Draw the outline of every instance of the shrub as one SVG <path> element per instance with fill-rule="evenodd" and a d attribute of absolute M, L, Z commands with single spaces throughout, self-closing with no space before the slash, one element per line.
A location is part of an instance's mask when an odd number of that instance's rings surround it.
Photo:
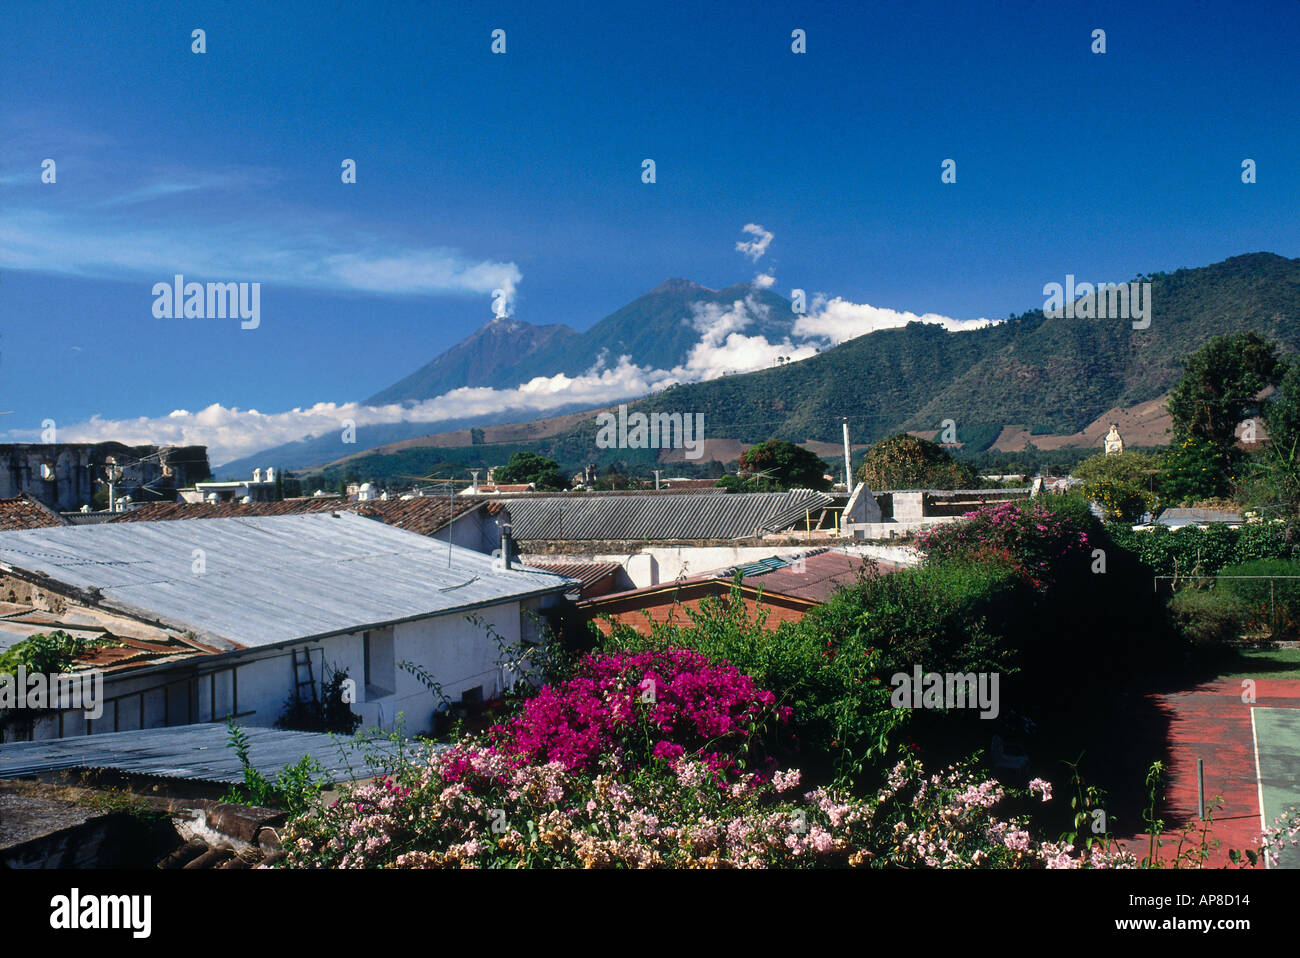
<path fill-rule="evenodd" d="M 1135 531 L 1120 525 L 1107 526 L 1107 533 L 1114 542 L 1134 555 L 1157 576 L 1216 575 L 1226 566 L 1261 559 L 1289 559 L 1296 555 L 1298 536 L 1294 523 L 1275 521 L 1249 523 L 1237 529 L 1214 523 L 1203 529 L 1196 526 L 1186 526 L 1173 530 L 1162 527 Z"/>
<path fill-rule="evenodd" d="M 671 644 L 696 649 L 715 661 L 729 663 L 749 674 L 791 708 L 791 727 L 797 737 L 797 757 L 806 775 L 855 787 L 878 776 L 886 758 L 898 747 L 897 732 L 914 714 L 891 706 L 890 676 L 920 664 L 924 671 L 1015 673 L 1024 644 L 1032 634 L 1033 593 L 1018 570 L 974 561 L 954 561 L 869 577 L 838 592 L 797 623 L 783 623 L 775 630 L 764 629 L 764 613 L 751 617 L 736 588 L 726 599 L 706 599 L 697 610 L 686 610 L 690 625 L 660 625 L 648 638 L 625 626 L 615 626 L 604 641 L 607 648 L 640 650 Z"/>
<path fill-rule="evenodd" d="M 1160 470 L 1155 456 L 1135 451 L 1128 451 L 1118 454 L 1098 454 L 1081 461 L 1071 474 L 1085 481 L 1081 491 L 1085 497 L 1099 504 L 1108 519 L 1136 522 L 1154 506 L 1156 498 L 1151 488 L 1153 478 Z"/>
<path fill-rule="evenodd" d="M 1108 519 L 1136 522 L 1152 510 L 1156 501 L 1155 495 L 1142 487 L 1103 477 L 1086 481 L 1081 488 L 1083 495 L 1098 504 Z"/>
<path fill-rule="evenodd" d="M 88 642 L 83 638 L 73 636 L 60 630 L 51 632 L 35 634 L 14 644 L 0 654 L 0 673 L 15 673 L 20 666 L 29 672 L 52 674 L 72 671 L 75 659 L 100 642 Z"/>
<path fill-rule="evenodd" d="M 1234 599 L 1247 618 L 1247 628 L 1267 629 L 1271 636 L 1295 634 L 1300 627 L 1300 563 L 1274 559 L 1265 559 L 1222 568 L 1216 589 Z M 1231 576 L 1251 577 L 1247 578 L 1227 578 Z"/>
<path fill-rule="evenodd" d="M 1294 522 L 1273 521 L 1269 522 L 1250 522 L 1236 530 L 1236 539 L 1232 559 L 1233 563 L 1243 563 L 1258 559 L 1290 559 L 1297 555 L 1297 530 Z"/>
<path fill-rule="evenodd" d="M 1084 499 L 1067 496 L 1049 496 L 988 506 L 967 514 L 960 522 L 932 527 L 918 537 L 927 567 L 959 560 L 997 564 L 1016 571 L 1031 589 L 1020 603 L 1021 614 L 1007 618 L 1000 642 L 1015 654 L 1014 692 L 1004 684 L 1002 698 L 1020 697 L 1016 710 L 1035 708 L 1056 713 L 1103 690 L 1114 678 L 1135 675 L 1144 667 L 1156 665 L 1172 649 L 1176 636 L 1170 629 L 1163 602 L 1152 591 L 1150 578 L 1132 553 L 1117 548 Z"/>
<path fill-rule="evenodd" d="M 886 868 L 1041 868 L 1136 867 L 1134 856 L 1098 845 L 1077 852 L 1067 843 L 1042 842 L 1031 835 L 1027 818 L 1001 818 L 995 810 L 1005 798 L 1030 794 L 1008 789 L 960 764 L 927 777 L 916 760 L 898 762 L 877 792 L 861 799 L 823 788 L 803 790 L 799 770 L 780 771 L 769 780 L 748 772 L 727 788 L 717 787 L 707 766 L 686 756 L 639 769 L 616 755 L 604 755 L 596 773 L 568 774 L 561 763 L 511 767 L 500 754 L 467 739 L 457 747 L 455 760 L 437 750 L 399 764 L 393 776 L 362 785 L 344 785 L 343 797 L 332 805 L 292 816 L 284 831 L 285 867 L 512 868 L 759 868 L 863 867 Z M 1051 786 L 1036 780 L 1029 788 L 1048 801 Z"/>
<path fill-rule="evenodd" d="M 330 781 L 328 770 L 309 755 L 305 755 L 295 764 L 286 766 L 273 781 L 267 778 L 252 765 L 249 756 L 250 744 L 246 734 L 234 721 L 233 717 L 227 720 L 228 746 L 235 750 L 243 771 L 243 782 L 230 787 L 221 800 L 225 802 L 281 809 L 293 814 L 305 814 L 315 809 L 320 796 Z"/>
<path fill-rule="evenodd" d="M 1044 589 L 1064 576 L 1086 574 L 1090 566 L 1093 542 L 1102 528 L 1082 500 L 1065 497 L 1041 497 L 1037 499 L 1008 502 L 985 506 L 964 515 L 962 521 L 935 525 L 918 533 L 917 544 L 929 564 L 954 559 L 980 559 L 993 554 L 1018 570 L 1037 588 Z"/>
<path fill-rule="evenodd" d="M 873 490 L 918 488 L 939 489 L 973 488 L 979 479 L 973 467 L 952 457 L 944 446 L 928 440 L 901 433 L 883 438 L 870 448 L 856 473 L 857 479 Z"/>
<path fill-rule="evenodd" d="M 954 672 L 1015 670 L 1015 640 L 1031 598 L 1018 571 L 1002 563 L 956 560 L 903 570 L 873 578 L 843 590 L 805 616 L 805 627 L 842 647 L 852 640 L 879 652 L 876 668 L 884 675 L 910 670 L 918 663 L 927 671 Z"/>
<path fill-rule="evenodd" d="M 727 664 L 716 664 L 698 652 L 680 648 L 662 648 L 639 652 L 589 655 L 578 663 L 574 676 L 561 684 L 545 686 L 525 704 L 519 715 L 487 733 L 493 748 L 513 766 L 558 763 L 568 772 L 593 771 L 600 756 L 617 752 L 625 760 L 640 765 L 688 753 L 722 776 L 762 760 L 768 737 L 789 717 L 789 707 L 777 707 L 772 693 L 758 688 L 753 679 Z"/>
<path fill-rule="evenodd" d="M 1237 599 L 1224 590 L 1188 588 L 1175 593 L 1169 604 L 1169 610 L 1175 626 L 1184 637 L 1194 645 L 1221 645 L 1237 639 L 1245 628 L 1246 615 Z"/>
<path fill-rule="evenodd" d="M 848 629 L 830 630 L 818 622 L 783 623 L 775 630 L 765 629 L 765 610 L 751 617 L 736 585 L 726 598 L 705 598 L 697 610 L 685 610 L 690 624 L 658 625 L 647 637 L 626 626 L 616 625 L 602 641 L 608 650 L 637 651 L 675 646 L 693 649 L 713 661 L 727 663 L 754 677 L 755 683 L 775 694 L 777 704 L 790 709 L 790 725 L 796 738 L 788 744 L 813 777 L 850 781 L 867 766 L 868 759 L 888 751 L 891 733 L 908 715 L 890 707 L 888 690 L 879 677 L 884 670 L 880 648 Z"/>
<path fill-rule="evenodd" d="M 1241 457 L 1232 449 L 1225 450 L 1204 439 L 1185 438 L 1175 442 L 1162 456 L 1160 462 L 1161 471 L 1158 488 L 1162 501 L 1175 504 L 1183 504 L 1210 497 L 1227 496 L 1231 491 L 1231 476 L 1235 461 Z"/>

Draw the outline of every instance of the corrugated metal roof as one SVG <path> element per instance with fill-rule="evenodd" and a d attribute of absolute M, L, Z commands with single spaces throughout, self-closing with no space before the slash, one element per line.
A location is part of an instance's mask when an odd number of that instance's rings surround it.
<path fill-rule="evenodd" d="M 751 563 L 736 567 L 736 571 L 740 572 L 744 577 L 759 576 L 783 568 L 791 564 L 782 558 L 773 556 Z"/>
<path fill-rule="evenodd" d="M 243 770 L 235 750 L 228 745 L 228 728 L 220 723 L 201 724 L 97 734 L 0 745 L 0 778 L 13 778 L 74 768 L 113 769 L 134 774 L 221 783 L 242 783 Z M 329 771 L 332 782 L 368 777 L 384 771 L 368 763 L 365 752 L 386 757 L 394 751 L 385 740 L 367 741 L 363 746 L 350 739 L 325 734 L 246 726 L 242 730 L 249 740 L 249 763 L 272 781 L 286 765 L 296 764 L 305 756 L 311 756 Z"/>
<path fill-rule="evenodd" d="M 511 519 L 513 536 L 519 540 L 640 540 L 736 539 L 779 531 L 803 519 L 807 510 L 819 509 L 833 501 L 830 496 L 808 490 L 794 490 L 789 492 L 724 494 L 698 493 L 667 496 L 652 494 L 616 497 L 582 497 L 511 499 L 506 503 Z"/>
<path fill-rule="evenodd" d="M 536 571 L 495 569 L 493 558 L 348 513 L 213 519 L 191 522 L 142 522 L 54 528 L 0 533 L 0 563 L 48 575 L 52 580 L 84 590 L 99 589 L 105 607 L 136 614 L 145 613 L 171 626 L 243 646 L 261 646 L 426 616 L 567 588 L 566 579 Z M 200 551 L 206 570 L 200 574 L 192 571 Z"/>
<path fill-rule="evenodd" d="M 1170 508 L 1163 511 L 1156 521 L 1157 524 L 1175 528 L 1187 525 L 1198 524 L 1223 523 L 1242 523 L 1242 517 L 1240 513 L 1226 510 L 1203 508 Z"/>

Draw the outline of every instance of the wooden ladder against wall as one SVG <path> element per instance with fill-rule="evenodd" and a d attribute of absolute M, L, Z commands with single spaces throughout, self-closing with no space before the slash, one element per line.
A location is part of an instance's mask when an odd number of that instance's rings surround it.
<path fill-rule="evenodd" d="M 309 648 L 296 649 L 292 649 L 295 686 L 295 696 L 298 701 L 304 701 L 303 686 L 307 686 L 310 691 L 310 701 L 314 703 L 318 702 L 317 695 L 317 690 Z M 305 668 L 306 678 L 302 677 Z"/>

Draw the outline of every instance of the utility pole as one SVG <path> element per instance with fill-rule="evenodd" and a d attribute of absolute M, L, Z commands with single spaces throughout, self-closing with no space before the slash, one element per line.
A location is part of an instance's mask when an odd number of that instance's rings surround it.
<path fill-rule="evenodd" d="M 851 471 L 851 457 L 848 419 L 844 416 L 843 421 L 843 437 L 845 472 L 845 488 L 847 493 L 851 494 L 853 490 Z"/>

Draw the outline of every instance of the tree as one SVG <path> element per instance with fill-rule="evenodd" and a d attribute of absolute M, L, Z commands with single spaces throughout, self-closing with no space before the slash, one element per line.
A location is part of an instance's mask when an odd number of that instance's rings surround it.
<path fill-rule="evenodd" d="M 1293 513 L 1300 502 L 1300 361 L 1288 365 L 1276 391 L 1263 408 L 1262 415 L 1268 432 L 1268 441 L 1254 458 L 1248 474 L 1253 481 L 1256 493 L 1269 505 L 1283 505 Z"/>
<path fill-rule="evenodd" d="M 972 466 L 957 461 L 940 445 L 928 440 L 901 433 L 881 439 L 871 447 L 856 474 L 857 479 L 873 490 L 918 488 L 937 489 L 973 488 L 978 478 Z"/>
<path fill-rule="evenodd" d="M 1122 453 L 1109 455 L 1101 453 L 1080 462 L 1072 472 L 1075 477 L 1085 481 L 1081 491 L 1090 500 L 1098 503 L 1109 518 L 1131 522 L 1137 521 L 1155 506 L 1154 482 L 1160 471 L 1160 464 L 1156 456 L 1136 451 L 1127 451 Z"/>
<path fill-rule="evenodd" d="M 1235 443 L 1235 430 L 1243 419 L 1258 408 L 1256 396 L 1267 387 L 1277 383 L 1286 366 L 1278 357 L 1274 345 L 1253 332 L 1216 337 L 1182 361 L 1183 375 L 1171 392 L 1167 405 L 1172 421 L 1175 440 L 1196 439 L 1210 443 L 1227 458 Z"/>
<path fill-rule="evenodd" d="M 730 493 L 741 493 L 782 491 L 781 487 L 767 478 L 760 476 L 743 477 L 738 475 L 724 475 L 715 481 L 715 487 L 721 488 Z"/>
<path fill-rule="evenodd" d="M 550 459 L 529 451 L 521 451 L 513 453 L 507 464 L 496 469 L 494 474 L 496 483 L 532 483 L 539 489 L 563 490 L 568 488 L 568 483 L 560 473 L 558 463 Z"/>
<path fill-rule="evenodd" d="M 1187 504 L 1207 499 L 1225 497 L 1231 492 L 1231 480 L 1223 452 L 1205 438 L 1189 437 L 1173 443 L 1160 459 L 1161 473 L 1158 486 L 1160 497 L 1163 501 L 1173 504 Z"/>
<path fill-rule="evenodd" d="M 743 479 L 745 473 L 769 480 L 767 486 L 782 490 L 805 488 L 821 491 L 829 488 L 830 483 L 825 477 L 825 464 L 816 454 L 796 444 L 781 439 L 771 439 L 751 447 L 739 456 L 739 466 Z"/>

